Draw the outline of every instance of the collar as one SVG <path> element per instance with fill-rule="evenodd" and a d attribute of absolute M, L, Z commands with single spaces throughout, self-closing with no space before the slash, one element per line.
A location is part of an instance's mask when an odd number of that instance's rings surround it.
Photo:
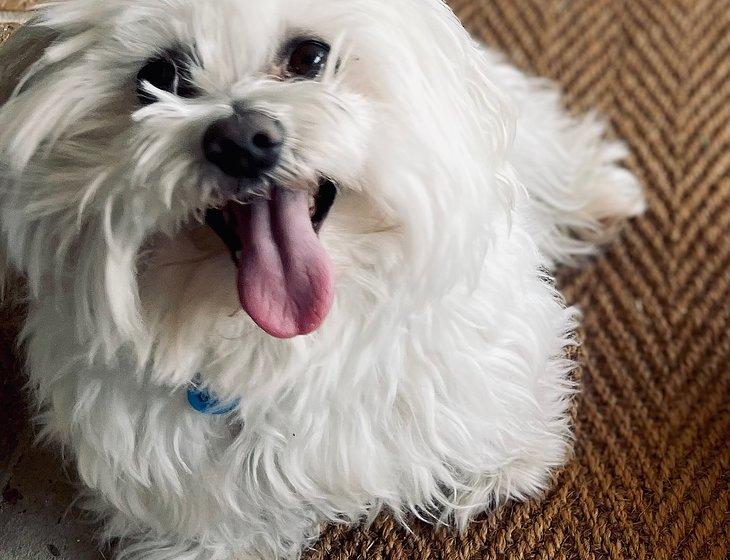
<path fill-rule="evenodd" d="M 190 406 L 196 411 L 205 415 L 225 415 L 232 412 L 238 408 L 240 404 L 240 399 L 226 402 L 222 402 L 212 393 L 209 390 L 202 387 L 202 378 L 199 373 L 190 384 L 187 393 L 187 399 Z"/>

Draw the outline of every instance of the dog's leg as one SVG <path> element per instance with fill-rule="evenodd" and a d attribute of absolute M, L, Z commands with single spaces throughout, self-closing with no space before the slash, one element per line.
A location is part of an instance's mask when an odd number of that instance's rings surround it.
<path fill-rule="evenodd" d="M 611 240 L 622 222 L 643 212 L 645 208 L 644 192 L 635 176 L 620 165 L 629 152 L 623 144 L 606 138 L 606 126 L 596 115 L 573 117 L 564 109 L 557 89 L 547 81 L 528 77 L 506 64 L 497 63 L 494 78 L 517 107 L 517 130 L 511 162 L 528 194 L 533 233 L 543 253 L 554 263 L 572 263 L 581 256 L 594 253 L 597 247 Z"/>
<path fill-rule="evenodd" d="M 247 556 L 236 554 L 226 547 L 206 546 L 193 542 L 188 543 L 176 541 L 156 540 L 147 538 L 136 542 L 124 542 L 114 553 L 115 560 L 261 560 L 261 556 Z"/>

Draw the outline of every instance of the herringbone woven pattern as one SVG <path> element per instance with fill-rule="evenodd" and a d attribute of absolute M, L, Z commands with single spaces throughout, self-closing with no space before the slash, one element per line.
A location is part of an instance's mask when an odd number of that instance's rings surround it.
<path fill-rule="evenodd" d="M 396 560 L 605 560 L 723 560 L 728 557 L 730 532 L 730 0 L 452 0 L 452 5 L 470 30 L 490 44 L 504 49 L 519 66 L 562 83 L 572 110 L 599 109 L 611 119 L 615 135 L 626 140 L 632 149 L 629 165 L 646 185 L 651 208 L 647 216 L 630 224 L 621 238 L 602 256 L 580 271 L 561 273 L 561 284 L 569 299 L 583 307 L 582 393 L 575 405 L 576 454 L 573 462 L 558 475 L 554 488 L 539 502 L 509 506 L 474 524 L 464 536 L 415 524 L 411 535 L 384 516 L 366 531 L 329 530 L 309 560 L 391 559 Z"/>

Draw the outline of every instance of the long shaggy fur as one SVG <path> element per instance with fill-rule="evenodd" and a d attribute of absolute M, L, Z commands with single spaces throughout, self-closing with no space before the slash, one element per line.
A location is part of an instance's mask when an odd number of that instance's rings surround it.
<path fill-rule="evenodd" d="M 552 470 L 565 462 L 570 444 L 568 412 L 573 364 L 564 356 L 573 339 L 577 311 L 566 307 L 550 277 L 551 266 L 592 253 L 622 219 L 643 211 L 642 193 L 635 179 L 618 165 L 626 149 L 605 139 L 599 119 L 568 117 L 551 86 L 523 75 L 470 39 L 454 15 L 439 0 L 117 0 L 69 0 L 48 5 L 0 51 L 0 220 L 6 261 L 29 281 L 30 312 L 23 333 L 30 377 L 45 437 L 63 445 L 88 490 L 84 505 L 104 521 L 104 539 L 120 539 L 119 558 L 127 560 L 211 560 L 297 558 L 326 522 L 360 523 L 384 510 L 464 527 L 473 516 L 509 499 L 527 499 L 546 487 Z M 294 188 L 324 173 L 343 188 L 320 236 L 337 270 L 336 301 L 323 327 L 312 335 L 283 342 L 264 334 L 240 308 L 235 289 L 235 270 L 222 243 L 200 223 L 205 209 L 221 200 L 222 186 L 199 153 L 202 132 L 241 100 L 282 120 L 292 139 L 271 181 Z M 177 44 L 194 50 L 193 79 L 202 94 L 194 100 L 155 91 L 158 101 L 142 109 L 135 96 L 137 70 L 153 54 Z M 301 31 L 329 40 L 338 60 L 320 81 L 283 82 L 265 71 L 287 37 Z M 241 398 L 241 408 L 226 418 L 199 415 L 186 404 L 187 384 L 198 374 L 222 398 Z"/>

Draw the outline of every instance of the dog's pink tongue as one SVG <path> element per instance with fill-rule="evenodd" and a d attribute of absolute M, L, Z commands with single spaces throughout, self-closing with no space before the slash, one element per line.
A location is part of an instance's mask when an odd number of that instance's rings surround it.
<path fill-rule="evenodd" d="M 309 199 L 307 193 L 275 188 L 270 200 L 260 200 L 248 205 L 235 207 L 236 231 L 243 246 L 238 269 L 238 293 L 243 308 L 265 332 L 279 338 L 290 338 L 311 333 L 321 325 L 331 308 L 334 290 L 333 272 L 329 258 L 312 226 L 309 209 Z"/>

